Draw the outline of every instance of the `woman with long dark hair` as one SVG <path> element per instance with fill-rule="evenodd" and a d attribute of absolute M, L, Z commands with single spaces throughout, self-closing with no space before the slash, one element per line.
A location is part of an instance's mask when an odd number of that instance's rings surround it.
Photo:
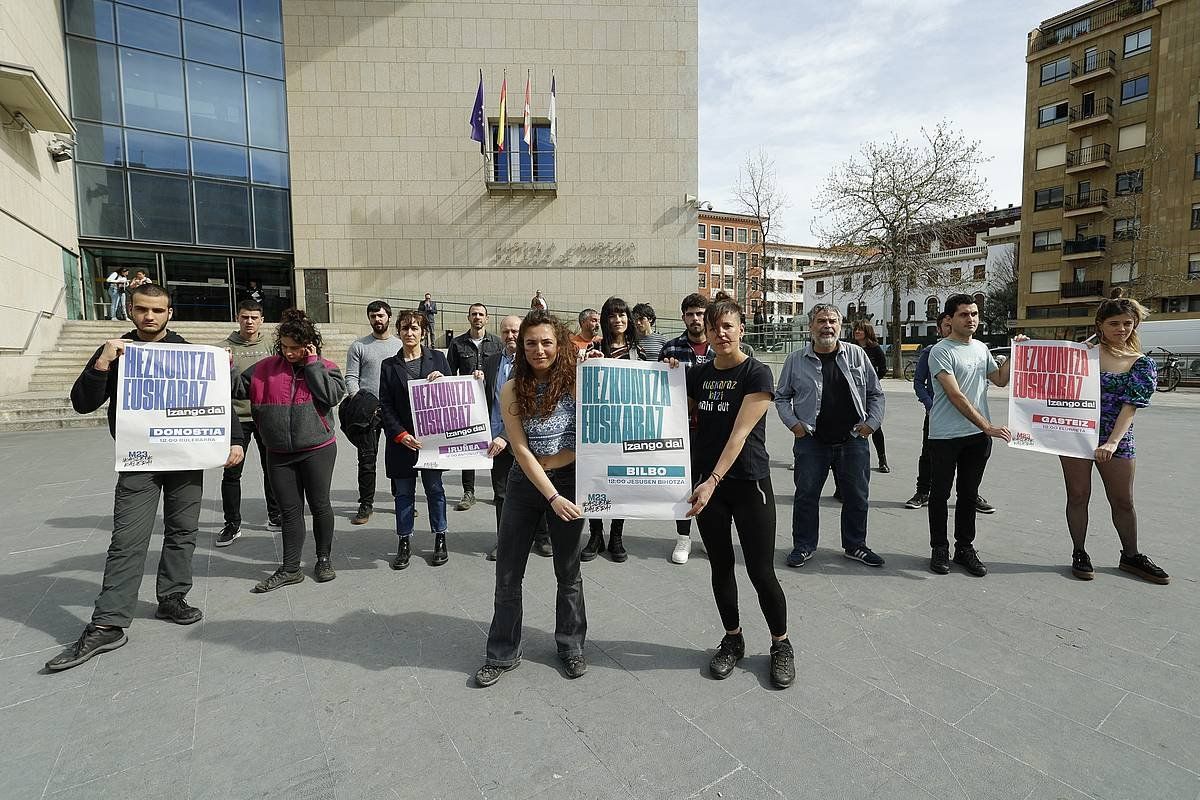
<path fill-rule="evenodd" d="M 1141 353 L 1137 328 L 1148 315 L 1146 307 L 1116 289 L 1112 298 L 1101 302 L 1095 315 L 1095 327 L 1100 349 L 1101 398 L 1099 444 L 1092 459 L 1060 456 L 1066 488 L 1066 518 L 1073 545 L 1072 574 L 1081 580 L 1093 580 L 1094 569 L 1085 548 L 1093 464 L 1100 475 L 1110 507 L 1112 520 L 1121 544 L 1120 569 L 1157 584 L 1169 584 L 1169 575 L 1138 550 L 1137 520 L 1133 497 L 1136 463 L 1133 424 L 1137 409 L 1148 407 L 1157 383 L 1156 366 L 1151 358 Z"/>
<path fill-rule="evenodd" d="M 314 577 L 318 582 L 332 581 L 336 576 L 331 561 L 334 520 L 329 494 L 332 474 L 336 459 L 336 437 L 329 414 L 343 397 L 347 387 L 338 366 L 321 356 L 322 337 L 314 324 L 301 309 L 284 310 L 275 334 L 275 355 L 260 360 L 243 371 L 235 382 L 235 397 L 250 399 L 253 422 L 267 449 L 267 467 L 282 519 L 283 564 L 271 575 L 256 584 L 252 591 L 263 593 L 303 581 L 301 555 L 306 534 L 303 507 L 306 498 L 312 515 L 316 554 Z"/>
<path fill-rule="evenodd" d="M 883 378 L 887 370 L 886 356 L 878 341 L 873 325 L 864 321 L 854 322 L 852 334 L 855 343 L 865 351 L 879 379 Z M 887 463 L 884 434 L 881 427 L 872 433 L 871 439 L 874 444 L 879 463 L 879 473 L 890 473 L 890 469 Z"/>
<path fill-rule="evenodd" d="M 386 442 L 385 463 L 387 477 L 391 479 L 396 511 L 397 553 L 391 564 L 393 570 L 403 570 L 409 566 L 414 523 L 416 480 L 419 472 L 424 488 L 434 540 L 434 549 L 429 561 L 431 566 L 444 565 L 448 559 L 446 540 L 447 528 L 446 497 L 442 479 L 443 470 L 416 468 L 421 443 L 413 434 L 413 421 L 408 382 L 419 379 L 435 380 L 451 372 L 446 356 L 438 350 L 423 346 L 428 320 L 420 310 L 405 310 L 398 313 L 396 329 L 402 343 L 401 352 L 382 361 L 380 375 L 380 410 Z"/>
<path fill-rule="evenodd" d="M 601 340 L 588 347 L 587 358 L 600 357 L 633 360 L 646 360 L 646 356 L 639 343 L 638 331 L 632 320 L 630 308 L 622 298 L 610 297 L 604 303 L 600 312 Z M 603 519 L 594 518 L 588 520 L 590 536 L 581 556 L 581 561 L 589 561 L 605 550 Z M 628 556 L 623 543 L 623 529 L 624 519 L 610 519 L 610 537 L 607 550 L 612 561 L 619 563 L 627 560 Z"/>
<path fill-rule="evenodd" d="M 520 665 L 523 611 L 522 583 L 535 530 L 543 514 L 549 525 L 557 587 L 555 640 L 566 678 L 578 678 L 587 671 L 582 649 L 587 628 L 580 568 L 582 509 L 575 503 L 575 384 L 577 353 L 568 330 L 554 317 L 534 308 L 520 325 L 512 377 L 502 388 L 500 399 L 505 432 L 516 461 L 509 473 L 498 536 L 494 614 L 487 641 L 485 664 L 475 673 L 478 686 L 492 686 L 502 675 Z"/>
<path fill-rule="evenodd" d="M 770 680 L 778 688 L 790 686 L 795 677 L 794 652 L 788 637 L 786 600 L 774 570 L 776 513 L 765 441 L 765 414 L 772 403 L 774 383 L 770 368 L 744 353 L 739 347 L 745 331 L 741 307 L 721 292 L 705 312 L 705 332 L 715 356 L 710 361 L 690 367 L 686 377 L 689 405 L 698 420 L 691 433 L 692 477 L 699 480 L 690 498 L 689 518 L 694 515 L 710 561 L 712 587 L 725 633 L 708 667 L 713 678 L 725 679 L 746 652 L 740 623 L 731 528 L 736 525 L 748 573 L 771 633 Z"/>

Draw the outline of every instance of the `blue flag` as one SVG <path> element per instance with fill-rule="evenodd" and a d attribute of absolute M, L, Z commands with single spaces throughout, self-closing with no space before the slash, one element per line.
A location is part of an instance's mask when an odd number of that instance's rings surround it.
<path fill-rule="evenodd" d="M 484 87 L 482 71 L 480 69 L 480 78 L 474 106 L 470 117 L 471 133 L 470 138 L 479 142 L 481 154 L 485 152 L 486 139 L 484 113 Z"/>

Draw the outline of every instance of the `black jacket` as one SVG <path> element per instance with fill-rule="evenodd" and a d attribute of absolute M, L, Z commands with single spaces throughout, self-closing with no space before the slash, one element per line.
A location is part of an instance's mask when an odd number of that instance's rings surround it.
<path fill-rule="evenodd" d="M 115 439 L 116 396 L 118 389 L 118 362 L 113 362 L 106 373 L 98 370 L 93 367 L 105 348 L 102 344 L 92 356 L 72 387 L 70 396 L 73 409 L 80 414 L 91 414 L 108 401 L 107 417 L 110 433 Z M 241 424 L 231 406 L 230 445 L 242 445 L 243 434 Z M 190 344 L 184 338 L 169 329 L 160 342 L 172 344 Z M 136 330 L 125 333 L 120 338 L 130 341 L 140 341 Z"/>
<path fill-rule="evenodd" d="M 410 379 L 401 353 L 386 359 L 381 363 L 379 402 L 386 442 L 385 453 L 386 476 L 390 478 L 406 478 L 415 475 L 414 467 L 417 460 L 417 452 L 395 442 L 395 437 L 404 432 L 412 433 L 413 420 L 408 387 Z M 450 375 L 450 368 L 446 358 L 439 350 L 422 347 L 419 374 L 422 379 L 434 372 Z"/>
<path fill-rule="evenodd" d="M 379 416 L 380 403 L 378 398 L 368 390 L 360 389 L 359 391 L 344 398 L 338 408 L 338 416 L 341 428 L 346 437 L 353 441 L 369 434 L 374 427 Z"/>
<path fill-rule="evenodd" d="M 481 368 L 488 357 L 503 350 L 503 345 L 499 338 L 486 331 L 478 349 L 470 340 L 470 332 L 453 337 L 447 350 L 447 360 L 453 375 L 468 375 Z"/>

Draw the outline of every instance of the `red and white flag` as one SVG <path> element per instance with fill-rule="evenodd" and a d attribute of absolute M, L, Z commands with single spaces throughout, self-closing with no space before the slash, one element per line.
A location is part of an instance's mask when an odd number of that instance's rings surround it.
<path fill-rule="evenodd" d="M 531 79 L 527 72 L 527 81 L 525 89 L 523 120 L 524 129 L 523 134 L 523 139 L 526 145 L 532 147 L 532 134 L 531 103 Z"/>

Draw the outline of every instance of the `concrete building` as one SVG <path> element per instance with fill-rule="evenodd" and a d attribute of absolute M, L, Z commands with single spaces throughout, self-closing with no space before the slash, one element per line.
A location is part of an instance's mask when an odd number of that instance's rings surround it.
<path fill-rule="evenodd" d="M 767 254 L 765 313 L 769 323 L 791 323 L 799 319 L 802 328 L 807 324 L 803 317 L 806 310 L 804 303 L 805 294 L 803 276 L 805 270 L 823 267 L 830 258 L 830 253 L 822 248 L 784 243 L 768 244 Z"/>
<path fill-rule="evenodd" d="M 755 216 L 731 212 L 700 210 L 697 223 L 698 241 L 697 281 L 698 291 L 706 296 L 711 297 L 722 291 L 739 301 L 748 315 L 752 317 L 762 306 L 764 295 L 763 249 L 761 225 Z"/>
<path fill-rule="evenodd" d="M 67 115 L 68 82 L 60 16 L 55 4 L 32 0 L 11 0 L 0 5 L 0 276 L 6 288 L 0 306 L 0 387 L 22 385 L 28 380 L 38 354 L 54 341 L 66 316 L 81 313 L 79 294 L 68 289 L 78 287 L 79 249 L 76 233 L 73 173 L 70 162 L 57 160 L 48 149 L 58 134 L 68 137 L 74 132 Z"/>
<path fill-rule="evenodd" d="M 1017 324 L 1032 336 L 1069 339 L 1087 330 L 1097 301 L 1120 285 L 1151 307 L 1156 319 L 1200 318 L 1200 143 L 1196 132 L 1200 124 L 1196 71 L 1200 58 L 1200 3 L 1188 0 L 1108 0 L 1086 4 L 1041 23 L 1028 37 L 1023 193 L 1026 216 L 1020 247 L 1021 270 Z"/>

